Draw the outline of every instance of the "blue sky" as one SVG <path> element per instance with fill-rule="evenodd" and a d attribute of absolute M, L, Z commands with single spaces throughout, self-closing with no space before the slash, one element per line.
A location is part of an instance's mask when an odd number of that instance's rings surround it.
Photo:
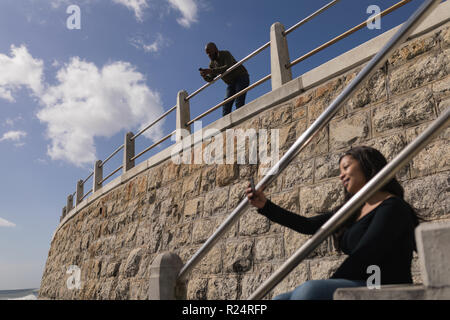
<path fill-rule="evenodd" d="M 207 67 L 209 61 L 204 52 L 206 42 L 214 41 L 220 49 L 230 50 L 238 61 L 268 41 L 270 25 L 278 20 L 287 28 L 326 4 L 329 0 L 306 1 L 296 0 L 227 0 L 0 0 L 0 173 L 3 181 L 0 185 L 0 290 L 39 287 L 53 232 L 57 226 L 67 196 L 75 191 L 77 181 L 88 176 L 96 159 L 104 159 L 122 143 L 124 134 L 129 131 L 136 132 L 175 104 L 177 91 L 185 89 L 190 94 L 204 83 L 198 72 L 198 67 Z M 367 6 L 378 5 L 382 11 L 398 1 L 343 0 L 287 37 L 292 60 L 298 57 L 368 18 Z M 292 68 L 295 77 L 403 22 L 423 1 L 413 1 L 381 20 L 381 30 L 364 29 Z M 222 100 L 225 93 L 225 84 L 218 82 L 191 100 L 191 116 L 199 115 Z M 136 151 L 140 152 L 158 138 L 175 130 L 174 112 L 151 131 L 137 139 Z M 268 49 L 245 64 L 252 83 L 270 73 L 269 54 Z M 71 4 L 80 7 L 81 29 L 67 29 L 67 19 L 72 15 L 65 12 Z M 247 102 L 270 90 L 270 81 L 247 94 Z M 120 166 L 120 153 L 105 166 L 105 175 Z M 220 117 L 222 111 L 218 110 L 202 120 L 207 125 Z M 151 152 L 139 159 L 137 163 L 151 156 Z M 167 141 L 155 153 L 173 142 Z"/>

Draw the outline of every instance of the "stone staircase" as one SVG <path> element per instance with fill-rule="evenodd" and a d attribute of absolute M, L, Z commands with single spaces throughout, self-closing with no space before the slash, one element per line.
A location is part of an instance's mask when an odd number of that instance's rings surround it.
<path fill-rule="evenodd" d="M 382 286 L 378 289 L 365 287 L 353 288 L 344 288 L 336 290 L 334 296 L 334 300 L 445 300 L 450 299 L 450 222 L 436 222 L 420 224 L 416 229 L 415 234 L 422 280 L 423 284 L 419 285 L 388 285 Z"/>

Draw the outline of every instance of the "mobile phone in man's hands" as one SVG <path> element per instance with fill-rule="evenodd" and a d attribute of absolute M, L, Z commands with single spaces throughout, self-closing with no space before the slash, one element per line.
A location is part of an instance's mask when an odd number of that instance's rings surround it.
<path fill-rule="evenodd" d="M 252 192 L 253 194 L 255 192 L 255 189 L 254 180 L 251 176 L 250 181 Z"/>

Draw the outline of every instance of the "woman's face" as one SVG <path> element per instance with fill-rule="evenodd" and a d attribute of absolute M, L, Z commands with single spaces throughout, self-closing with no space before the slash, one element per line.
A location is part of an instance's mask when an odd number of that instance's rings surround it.
<path fill-rule="evenodd" d="M 343 185 L 350 194 L 354 194 L 358 192 L 365 184 L 367 182 L 363 172 L 360 165 L 358 161 L 351 156 L 346 154 L 341 160 L 339 165 L 340 171 L 340 175 L 339 177 Z"/>

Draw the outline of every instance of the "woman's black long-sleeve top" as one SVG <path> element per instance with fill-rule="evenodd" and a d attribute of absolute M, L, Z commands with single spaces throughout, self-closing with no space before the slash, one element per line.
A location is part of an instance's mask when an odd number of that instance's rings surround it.
<path fill-rule="evenodd" d="M 392 197 L 385 200 L 378 206 L 362 218 L 351 224 L 343 233 L 340 243 L 340 249 L 348 256 L 330 278 L 339 278 L 365 281 L 373 274 L 368 272 L 367 268 L 372 265 L 379 266 L 381 274 L 381 284 L 412 283 L 411 266 L 413 251 L 415 247 L 413 210 L 402 198 Z M 258 212 L 273 221 L 303 234 L 313 234 L 334 214 L 333 212 L 322 214 L 312 217 L 304 217 L 286 210 L 268 200 L 262 209 L 258 209 Z"/>

